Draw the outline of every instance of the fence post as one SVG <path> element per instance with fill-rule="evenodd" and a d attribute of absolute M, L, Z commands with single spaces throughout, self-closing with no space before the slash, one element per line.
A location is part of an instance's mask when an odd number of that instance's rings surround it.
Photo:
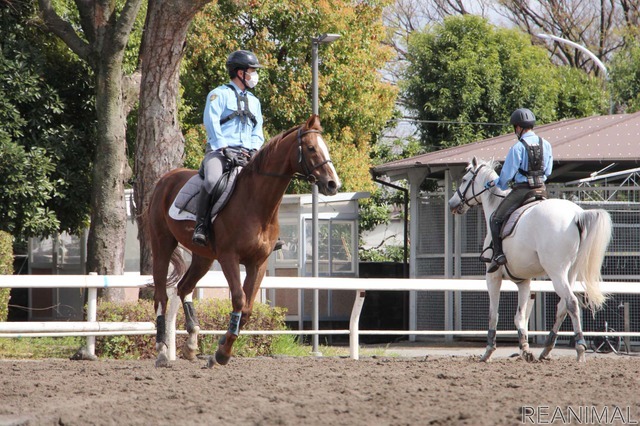
<path fill-rule="evenodd" d="M 87 315 L 87 322 L 97 322 L 97 288 L 88 288 Z M 87 351 L 91 356 L 95 356 L 95 348 L 96 336 L 87 336 Z M 97 273 L 95 272 L 90 272 L 89 275 L 97 276 Z"/>
<path fill-rule="evenodd" d="M 180 298 L 177 293 L 177 288 L 175 286 L 167 288 L 168 300 L 168 304 L 166 322 L 166 340 L 169 360 L 172 361 L 176 360 L 176 327 L 177 313 L 180 306 Z"/>
<path fill-rule="evenodd" d="M 366 292 L 365 290 L 358 290 L 356 293 L 356 297 L 354 303 L 350 319 L 350 332 L 349 336 L 350 342 L 350 354 L 352 359 L 357 360 L 359 359 L 359 321 L 362 308 L 364 303 Z"/>
<path fill-rule="evenodd" d="M 630 331 L 630 321 L 629 302 L 624 302 L 623 308 L 624 308 L 623 316 L 624 320 L 624 329 L 625 333 L 629 333 Z M 631 347 L 631 336 L 627 335 L 624 338 L 625 345 L 625 349 L 627 353 L 630 353 Z"/>

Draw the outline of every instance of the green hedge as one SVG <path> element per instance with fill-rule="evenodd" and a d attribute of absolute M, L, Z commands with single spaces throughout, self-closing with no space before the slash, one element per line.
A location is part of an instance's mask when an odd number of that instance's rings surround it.
<path fill-rule="evenodd" d="M 8 275 L 13 274 L 13 237 L 8 233 L 0 231 L 0 275 Z M 6 321 L 8 316 L 8 307 L 10 296 L 10 288 L 0 288 L 0 321 Z"/>
<path fill-rule="evenodd" d="M 96 355 L 100 357 L 119 358 L 152 359 L 156 357 L 155 344 L 155 335 L 138 335 L 134 336 L 112 336 L 96 338 Z M 140 300 L 134 303 L 108 302 L 100 300 L 97 309 L 98 321 L 156 322 L 152 301 L 146 300 Z M 230 300 L 205 299 L 194 301 L 197 316 L 202 330 L 227 330 L 232 309 Z M 285 330 L 285 308 L 273 308 L 263 303 L 255 303 L 252 316 L 245 329 L 273 330 Z M 267 335 L 241 335 L 234 344 L 234 356 L 263 356 L 272 355 L 274 345 L 281 336 Z M 199 354 L 213 354 L 217 347 L 217 342 L 220 336 L 212 335 L 200 335 L 198 340 Z M 178 310 L 177 329 L 184 329 L 184 315 L 182 307 Z M 179 356 L 181 347 L 186 339 L 187 335 L 177 335 L 176 340 L 177 351 Z"/>

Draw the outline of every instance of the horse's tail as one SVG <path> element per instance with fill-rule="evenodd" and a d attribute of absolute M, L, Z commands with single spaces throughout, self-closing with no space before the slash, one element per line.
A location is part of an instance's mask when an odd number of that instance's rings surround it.
<path fill-rule="evenodd" d="M 599 285 L 601 281 L 601 268 L 607 248 L 612 236 L 612 228 L 611 219 L 607 211 L 600 209 L 582 211 L 577 217 L 577 225 L 581 233 L 581 241 L 576 260 L 573 266 L 573 271 L 577 273 L 577 280 L 583 282 L 587 298 L 589 308 L 594 312 L 602 308 L 607 298 L 602 292 Z"/>
<path fill-rule="evenodd" d="M 170 259 L 171 268 L 168 276 L 166 286 L 175 286 L 187 271 L 187 265 L 178 246 L 172 253 Z M 153 231 L 150 219 L 150 207 L 151 203 L 149 203 L 144 209 L 141 216 L 142 222 L 142 229 L 143 237 L 149 245 L 150 237 Z"/>

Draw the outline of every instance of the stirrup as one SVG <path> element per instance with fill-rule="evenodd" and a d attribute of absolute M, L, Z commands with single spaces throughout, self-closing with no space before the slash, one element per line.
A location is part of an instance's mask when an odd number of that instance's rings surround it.
<path fill-rule="evenodd" d="M 489 266 L 487 270 L 488 273 L 492 273 L 497 271 L 499 268 L 507 263 L 507 260 L 505 255 L 501 253 L 494 257 Z"/>
<path fill-rule="evenodd" d="M 484 263 L 490 263 L 492 260 L 492 256 L 490 257 L 486 257 L 485 254 L 487 251 L 491 250 L 491 251 L 493 255 L 493 248 L 491 244 L 490 246 L 486 248 L 482 251 L 480 255 L 479 260 Z"/>
<path fill-rule="evenodd" d="M 206 231 L 203 226 L 196 226 L 192 238 L 192 242 L 197 245 L 204 247 L 206 247 L 208 242 L 207 238 Z"/>

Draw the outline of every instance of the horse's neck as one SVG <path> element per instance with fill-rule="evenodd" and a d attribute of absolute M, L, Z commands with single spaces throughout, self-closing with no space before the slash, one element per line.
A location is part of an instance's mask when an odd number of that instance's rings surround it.
<path fill-rule="evenodd" d="M 504 198 L 510 191 L 504 191 L 496 186 L 489 191 L 485 191 L 482 195 L 482 200 L 483 212 L 485 217 L 485 221 L 487 225 L 487 229 L 489 230 L 490 219 L 492 214 L 495 212 Z"/>
<path fill-rule="evenodd" d="M 262 220 L 266 222 L 272 220 L 274 215 L 279 207 L 291 179 L 283 177 L 267 176 L 254 171 L 251 176 L 245 176 L 248 178 L 244 193 L 247 206 L 258 206 L 260 207 L 253 210 L 263 216 Z"/>

